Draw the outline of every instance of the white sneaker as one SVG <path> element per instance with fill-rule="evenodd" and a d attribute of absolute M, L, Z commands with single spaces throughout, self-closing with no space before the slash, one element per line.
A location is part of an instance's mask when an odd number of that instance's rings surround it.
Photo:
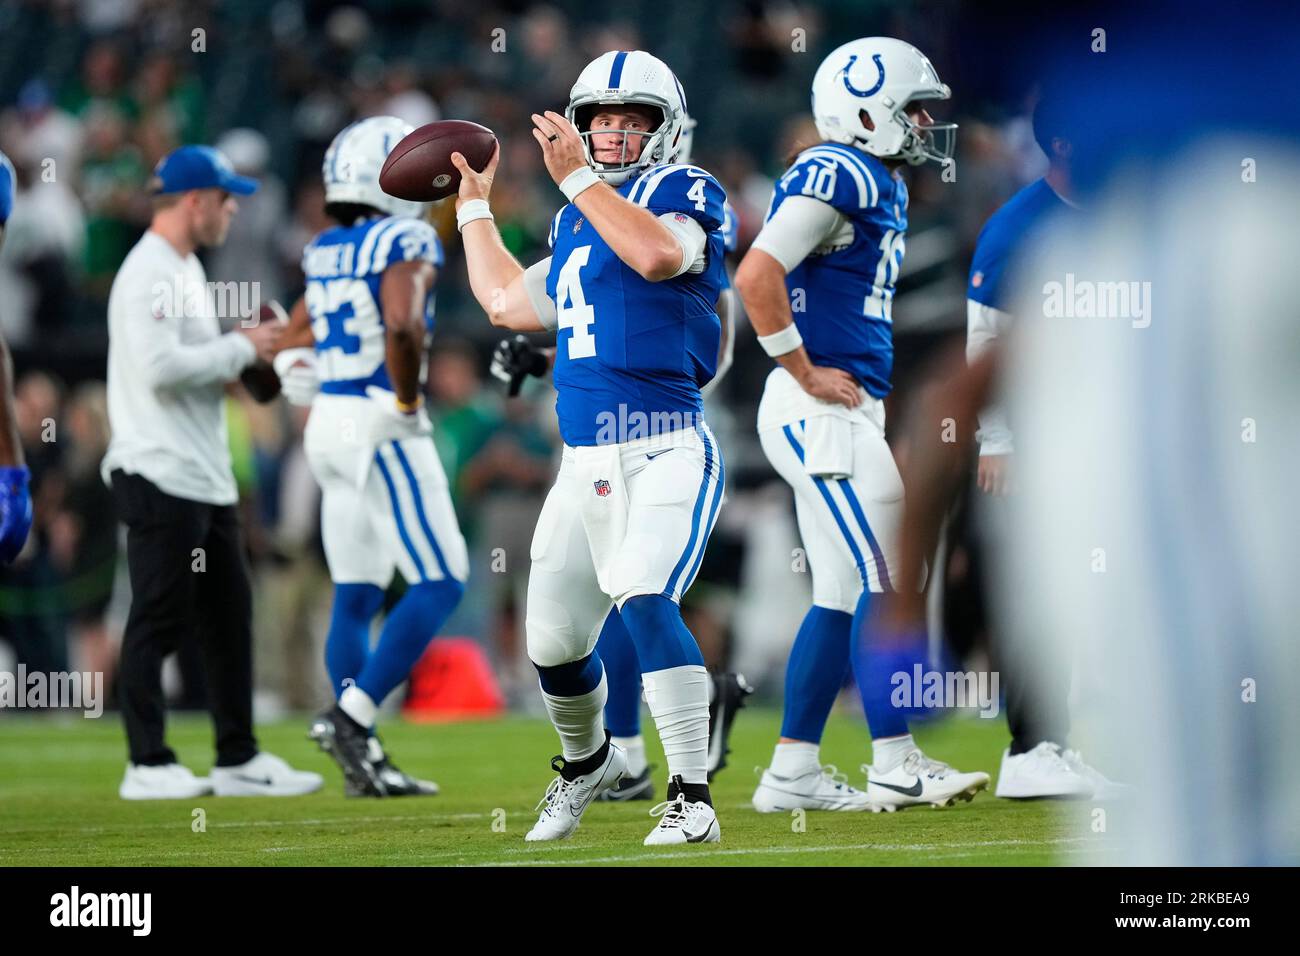
<path fill-rule="evenodd" d="M 178 763 L 163 765 L 141 765 L 129 764 L 119 788 L 119 795 L 122 799 L 133 800 L 164 799 L 184 799 L 207 795 L 214 791 L 209 778 L 196 777 L 189 769 Z"/>
<path fill-rule="evenodd" d="M 1074 770 L 1062 756 L 1059 745 L 1048 741 L 1043 741 L 1027 752 L 1012 756 L 1008 748 L 1004 752 L 995 792 L 996 797 L 1012 799 L 1057 798 L 1086 798 L 1093 794 L 1094 786 L 1088 779 Z"/>
<path fill-rule="evenodd" d="M 528 842 L 568 839 L 577 828 L 583 813 L 592 800 L 602 792 L 615 786 L 626 771 L 626 754 L 623 749 L 611 743 L 605 761 L 597 768 L 570 781 L 560 775 L 553 779 L 537 807 L 541 812 L 538 821 L 525 837 Z M 563 761 L 558 756 L 552 760 L 552 767 L 558 774 Z"/>
<path fill-rule="evenodd" d="M 266 752 L 261 752 L 244 764 L 230 767 L 214 767 L 211 772 L 214 794 L 218 796 L 292 796 L 308 794 L 319 790 L 323 784 L 322 776 L 313 772 L 295 770 L 279 757 Z"/>
<path fill-rule="evenodd" d="M 871 766 L 863 764 L 861 769 L 867 774 L 866 792 L 871 810 L 892 812 L 907 807 L 929 804 L 935 807 L 946 807 L 957 801 L 971 801 L 976 793 L 988 786 L 989 776 L 982 772 L 962 773 L 946 764 L 928 757 L 920 749 L 910 751 L 901 764 L 887 773 L 881 773 Z"/>
<path fill-rule="evenodd" d="M 659 823 L 644 840 L 645 846 L 720 842 L 720 828 L 714 808 L 703 802 L 688 802 L 684 794 L 680 794 L 672 801 L 666 801 L 651 809 L 650 815 L 660 817 Z"/>
<path fill-rule="evenodd" d="M 871 808 L 865 793 L 848 785 L 846 776 L 838 772 L 836 767 L 829 765 L 822 767 L 812 767 L 803 775 L 788 778 L 776 775 L 770 768 L 764 771 L 759 784 L 752 798 L 753 808 L 762 813 L 790 811 L 795 809 L 820 810 L 862 811 Z"/>
<path fill-rule="evenodd" d="M 1131 794 L 1133 788 L 1129 785 L 1112 781 L 1084 761 L 1079 751 L 1067 749 L 1061 755 L 1064 762 L 1073 772 L 1085 780 L 1092 788 L 1091 798 L 1098 801 L 1105 801 L 1125 798 Z"/>

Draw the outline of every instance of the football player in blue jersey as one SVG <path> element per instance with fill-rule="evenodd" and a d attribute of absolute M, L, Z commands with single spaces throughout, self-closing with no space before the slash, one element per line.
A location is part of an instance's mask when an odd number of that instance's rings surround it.
<path fill-rule="evenodd" d="M 709 680 L 698 645 L 682 620 L 678 602 L 694 579 L 723 496 L 723 466 L 717 443 L 702 419 L 700 388 L 715 375 L 720 336 L 716 306 L 722 286 L 724 190 L 710 173 L 675 161 L 687 107 L 680 84 L 665 63 L 642 51 L 611 51 L 586 66 L 573 87 L 566 113 L 533 114 L 534 132 L 549 172 L 569 201 L 554 218 L 550 232 L 551 256 L 525 270 L 503 247 L 487 202 L 498 157 L 478 174 L 456 153 L 452 158 L 462 176 L 457 207 L 472 290 L 494 324 L 523 332 L 558 329 L 554 377 L 563 450 L 560 474 L 542 509 L 532 544 L 526 627 L 529 656 L 538 670 L 545 703 L 563 748 L 528 841 L 571 837 L 591 799 L 617 784 L 627 767 L 624 750 L 610 742 L 603 715 L 608 683 L 595 645 L 611 607 L 617 610 L 637 652 L 646 698 L 670 766 L 667 799 L 651 812 L 660 818 L 646 845 L 715 842 L 721 834 L 707 784 Z"/>
<path fill-rule="evenodd" d="M 648 763 L 640 728 L 642 691 L 641 672 L 633 641 L 617 610 L 611 609 L 602 627 L 596 650 L 604 666 L 608 688 L 604 722 L 611 735 L 611 743 L 623 749 L 627 758 L 627 770 L 616 786 L 602 792 L 596 799 L 611 802 L 654 799 L 653 767 Z M 740 673 L 710 673 L 709 740 L 707 773 L 710 781 L 725 765 L 730 733 L 736 714 L 753 690 Z M 501 340 L 494 352 L 491 368 L 493 375 L 509 386 L 510 395 L 517 395 L 524 379 L 531 375 L 542 377 L 548 373 L 554 360 L 554 348 L 538 348 L 521 334 Z M 723 287 L 716 308 L 721 325 L 716 375 L 700 391 L 707 399 L 732 364 L 734 352 L 734 291 L 724 270 Z M 730 202 L 724 202 L 722 230 L 725 254 L 736 251 L 738 220 Z M 676 158 L 681 163 L 690 163 L 695 120 L 688 116 L 683 128 L 682 145 Z"/>
<path fill-rule="evenodd" d="M 767 380 L 757 419 L 762 447 L 774 467 L 795 492 L 797 520 L 813 577 L 814 601 L 795 639 L 787 669 L 783 725 L 773 758 L 752 798 L 755 809 L 893 810 L 907 806 L 968 800 L 988 783 L 987 773 L 961 773 L 925 755 L 912 741 L 905 715 L 891 704 L 888 668 L 872 667 L 870 654 L 854 654 L 855 635 L 861 635 L 872 593 L 888 591 L 897 568 L 896 534 L 903 501 L 902 481 L 884 434 L 884 397 L 889 393 L 893 357 L 891 304 L 904 251 L 908 197 L 902 166 L 951 160 L 956 124 L 934 124 L 923 103 L 951 95 L 927 58 L 909 43 L 874 36 L 846 43 L 823 60 L 812 83 L 812 111 L 823 142 L 802 151 L 777 183 L 763 228 L 736 272 L 736 285 L 763 347 L 779 363 Z M 826 720 L 852 663 L 871 731 L 873 759 L 863 791 L 820 763 L 819 744 Z"/>
<path fill-rule="evenodd" d="M 422 217 L 424 206 L 390 197 L 379 188 L 378 175 L 389 152 L 412 128 L 395 117 L 372 117 L 350 125 L 336 136 L 323 159 L 326 211 L 338 224 L 309 241 L 303 253 L 306 292 L 295 306 L 275 366 L 287 399 L 312 407 L 304 434 L 304 451 L 322 491 L 321 529 L 335 595 L 325 659 L 338 701 L 312 723 L 310 736 L 341 765 L 348 795 L 381 797 L 436 794 L 437 786 L 402 773 L 388 757 L 374 731 L 378 707 L 403 680 L 462 597 L 469 561 L 421 397 L 425 354 L 433 329 L 434 281 L 444 256 L 435 231 Z M 370 622 L 382 606 L 394 571 L 400 572 L 407 588 L 386 617 L 375 648 L 370 650 Z"/>
<path fill-rule="evenodd" d="M 14 411 L 11 362 L 6 343 L 0 335 L 0 564 L 8 564 L 15 558 L 25 543 L 32 521 L 32 507 L 29 489 L 29 471 L 25 464 Z M 16 185 L 15 170 L 7 157 L 0 151 L 0 247 L 3 247 L 4 231 L 12 209 Z"/>
<path fill-rule="evenodd" d="M 628 764 L 626 774 L 617 786 L 603 792 L 598 799 L 617 802 L 653 798 L 654 788 L 652 769 L 645 756 L 645 744 L 640 732 L 642 690 L 641 671 L 634 643 L 618 613 L 611 611 L 602 629 L 596 650 L 604 664 L 608 686 L 605 722 L 611 734 L 611 742 L 626 751 Z M 752 690 L 741 674 L 726 672 L 710 673 L 709 740 L 707 772 L 709 781 L 726 765 L 729 737 L 736 713 Z M 733 362 L 735 330 L 734 292 L 725 268 L 722 274 L 722 289 L 716 308 L 721 328 L 716 374 L 701 391 L 706 398 L 717 386 Z M 736 251 L 738 222 L 730 202 L 724 202 L 722 231 L 724 252 L 730 254 Z M 676 162 L 689 164 L 692 158 L 696 120 L 686 116 Z"/>

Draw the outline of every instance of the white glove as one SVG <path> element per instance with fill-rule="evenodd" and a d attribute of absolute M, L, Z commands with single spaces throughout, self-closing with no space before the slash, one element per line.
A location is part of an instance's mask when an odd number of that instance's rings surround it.
<path fill-rule="evenodd" d="M 297 406 L 309 407 L 321 387 L 316 363 L 315 349 L 306 347 L 283 350 L 274 356 L 273 367 L 281 383 L 281 392 L 290 403 Z"/>
<path fill-rule="evenodd" d="M 372 385 L 366 387 L 366 395 L 375 405 L 375 414 L 371 415 L 369 438 L 374 448 L 388 441 L 396 441 L 429 436 L 432 431 L 431 421 L 422 405 L 409 413 L 401 410 L 397 407 L 397 396 L 393 391 Z"/>

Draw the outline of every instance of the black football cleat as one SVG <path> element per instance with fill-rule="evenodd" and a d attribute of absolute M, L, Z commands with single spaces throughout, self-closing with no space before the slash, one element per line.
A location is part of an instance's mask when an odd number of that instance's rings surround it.
<path fill-rule="evenodd" d="M 709 709 L 709 738 L 707 779 L 711 782 L 716 774 L 727 765 L 726 757 L 729 752 L 728 740 L 737 711 L 745 706 L 745 700 L 754 690 L 739 673 L 710 674 L 713 685 L 713 694 Z"/>
<path fill-rule="evenodd" d="M 623 802 L 654 799 L 654 783 L 651 775 L 655 769 L 654 765 L 648 765 L 642 773 L 636 776 L 624 775 L 616 786 L 604 791 L 596 798 L 601 801 L 616 802 Z"/>
<path fill-rule="evenodd" d="M 368 750 L 369 735 L 366 729 L 351 719 L 337 705 L 314 719 L 309 731 L 309 738 L 315 741 L 323 751 L 333 758 L 342 770 L 345 780 L 345 793 L 352 795 L 381 797 L 386 795 L 386 788 L 375 767 L 369 759 Z"/>
<path fill-rule="evenodd" d="M 436 783 L 416 778 L 404 772 L 393 763 L 387 754 L 377 736 L 370 736 L 368 748 L 369 760 L 385 790 L 384 796 L 391 797 L 422 796 L 433 796 L 439 793 L 440 789 Z M 345 789 L 348 796 L 365 796 L 361 793 L 350 793 Z"/>

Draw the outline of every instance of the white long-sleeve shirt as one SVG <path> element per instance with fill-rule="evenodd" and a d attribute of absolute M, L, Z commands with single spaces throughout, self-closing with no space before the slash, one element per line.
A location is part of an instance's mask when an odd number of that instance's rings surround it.
<path fill-rule="evenodd" d="M 233 504 L 238 498 L 229 449 L 223 387 L 255 359 L 255 347 L 247 337 L 239 333 L 222 334 L 202 264 L 193 253 L 184 259 L 166 239 L 150 229 L 129 253 L 115 278 L 109 300 L 108 407 L 112 437 L 100 471 L 107 484 L 114 468 L 144 477 L 166 493 L 180 498 L 219 505 Z"/>
<path fill-rule="evenodd" d="M 1009 314 L 993 307 L 967 298 L 967 336 L 966 355 L 968 363 L 972 362 L 1009 331 L 1011 318 Z M 979 429 L 977 435 L 980 455 L 1005 455 L 1014 453 L 1013 436 L 1005 409 L 999 401 L 993 401 L 978 413 Z"/>

